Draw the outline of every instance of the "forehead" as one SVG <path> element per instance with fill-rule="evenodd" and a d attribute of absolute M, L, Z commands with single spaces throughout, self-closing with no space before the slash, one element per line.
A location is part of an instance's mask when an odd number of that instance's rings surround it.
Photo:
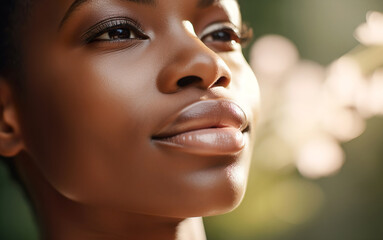
<path fill-rule="evenodd" d="M 210 6 L 216 3 L 218 4 L 221 2 L 228 1 L 226 0 L 120 0 L 118 1 L 125 2 L 132 2 L 145 5 L 149 5 L 154 7 L 164 2 L 191 2 L 196 1 L 197 3 L 196 5 L 200 8 L 205 8 Z M 71 0 L 71 5 L 68 10 L 69 13 L 83 4 L 89 2 L 97 2 L 97 0 Z M 229 0 L 230 2 L 238 4 L 237 0 Z"/>
<path fill-rule="evenodd" d="M 155 5 L 159 3 L 157 2 L 163 1 L 165 0 L 120 0 L 123 1 L 127 1 L 139 3 L 151 5 Z M 222 0 L 198 0 L 198 6 L 203 7 L 205 7 L 214 4 L 215 2 L 219 2 Z M 91 0 L 74 0 L 73 3 L 73 5 L 81 5 L 79 4 L 89 1 L 93 1 Z M 177 1 L 181 1 L 183 0 L 179 0 Z M 232 1 L 236 1 L 238 0 L 234 0 Z"/>
<path fill-rule="evenodd" d="M 226 10 L 231 14 L 237 15 L 240 17 L 238 0 L 107 0 L 108 3 L 128 2 L 151 6 L 155 8 L 160 5 L 167 4 L 188 4 L 189 7 L 191 3 L 197 9 L 203 9 L 213 5 L 224 5 Z M 96 4 L 106 1 L 104 0 L 58 0 L 54 1 L 50 0 L 33 0 L 34 5 L 38 5 L 46 10 L 51 12 L 55 17 L 61 16 L 63 22 L 76 10 L 84 5 L 89 3 Z M 60 11 L 60 14 L 57 14 L 57 11 Z M 30 0 L 24 2 L 30 2 Z"/>
<path fill-rule="evenodd" d="M 125 3 L 140 6 L 140 5 L 156 11 L 160 9 L 166 14 L 170 14 L 170 12 L 180 6 L 184 9 L 187 9 L 191 11 L 203 11 L 204 13 L 211 14 L 208 9 L 213 6 L 220 8 L 229 16 L 231 22 L 237 25 L 241 25 L 241 13 L 240 15 L 238 0 L 54 0 L 56 1 L 48 0 L 33 0 L 33 13 L 32 13 L 34 20 L 32 24 L 45 25 L 58 29 L 73 15 L 81 8 L 98 5 L 103 6 L 111 6 Z M 105 10 L 108 11 L 107 7 Z"/>

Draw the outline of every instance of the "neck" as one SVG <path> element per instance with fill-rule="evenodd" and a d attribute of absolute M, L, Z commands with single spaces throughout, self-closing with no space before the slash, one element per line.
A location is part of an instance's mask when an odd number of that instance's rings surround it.
<path fill-rule="evenodd" d="M 66 198 L 54 189 L 38 172 L 37 168 L 30 161 L 23 161 L 23 159 L 19 159 L 16 163 L 21 177 L 26 184 L 33 201 L 40 223 L 43 238 L 46 240 L 64 240 L 68 239 L 77 240 L 99 239 L 108 240 L 133 239 L 138 240 L 148 239 L 169 240 L 206 240 L 202 218 L 188 218 L 180 219 L 152 216 L 134 213 L 122 212 L 115 210 L 84 205 Z"/>
<path fill-rule="evenodd" d="M 77 240 L 98 239 L 109 240 L 132 239 L 141 240 L 147 239 L 170 240 L 205 240 L 202 218 L 172 219 L 160 217 L 129 213 L 122 213 L 111 211 L 77 206 L 71 209 L 66 206 L 61 208 L 51 207 L 46 207 L 43 211 L 43 222 L 45 235 L 46 240 L 63 240 L 70 239 Z"/>

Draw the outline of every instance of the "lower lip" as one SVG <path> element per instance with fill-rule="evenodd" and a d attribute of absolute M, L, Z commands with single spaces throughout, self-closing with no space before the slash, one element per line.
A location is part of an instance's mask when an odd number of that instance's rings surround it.
<path fill-rule="evenodd" d="M 237 129 L 228 127 L 226 128 L 213 128 L 196 130 L 179 134 L 168 138 L 155 139 L 154 142 L 162 146 L 169 147 L 185 152 L 200 155 L 228 155 L 235 154 L 241 151 L 245 146 L 245 138 L 244 133 Z"/>

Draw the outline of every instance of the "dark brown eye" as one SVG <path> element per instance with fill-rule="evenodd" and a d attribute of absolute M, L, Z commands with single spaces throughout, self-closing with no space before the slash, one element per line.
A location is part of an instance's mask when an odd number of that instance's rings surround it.
<path fill-rule="evenodd" d="M 125 18 L 111 18 L 113 19 L 108 19 L 101 22 L 90 28 L 82 37 L 86 43 L 96 42 L 98 41 L 111 42 L 118 41 L 139 40 L 148 39 L 148 37 L 141 29 L 139 24 L 133 20 Z"/>
<path fill-rule="evenodd" d="M 133 31 L 130 29 L 120 27 L 122 28 L 111 29 L 104 33 L 94 39 L 94 41 L 114 41 L 132 39 L 138 38 L 137 34 Z"/>
<path fill-rule="evenodd" d="M 221 29 L 223 30 L 216 31 L 210 34 L 210 36 L 207 36 L 207 40 L 218 41 L 227 42 L 232 41 L 236 41 L 236 43 L 239 39 L 239 38 L 235 32 L 233 30 L 229 29 Z"/>
<path fill-rule="evenodd" d="M 227 22 L 222 22 L 224 23 L 218 22 L 220 23 L 214 23 L 208 26 L 200 35 L 200 39 L 205 43 L 212 43 L 216 42 L 221 43 L 232 43 L 230 44 L 240 43 L 241 39 L 240 36 L 240 32 L 238 28 L 234 24 Z"/>

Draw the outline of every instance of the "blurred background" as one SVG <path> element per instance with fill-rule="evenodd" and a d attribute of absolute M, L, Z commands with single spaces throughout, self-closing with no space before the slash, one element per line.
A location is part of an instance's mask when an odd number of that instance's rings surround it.
<path fill-rule="evenodd" d="M 350 240 L 383 239 L 383 188 L 380 184 L 383 180 L 383 118 L 383 0 L 239 0 L 245 21 L 253 27 L 255 37 L 244 52 L 258 78 L 262 96 L 262 117 L 258 124 L 258 137 L 246 195 L 241 206 L 230 214 L 204 219 L 209 240 L 317 240 L 345 239 Z M 12 181 L 6 167 L 0 162 L 0 239 L 8 240 L 19 239 L 37 239 L 37 233 L 31 212 L 18 185 Z"/>

